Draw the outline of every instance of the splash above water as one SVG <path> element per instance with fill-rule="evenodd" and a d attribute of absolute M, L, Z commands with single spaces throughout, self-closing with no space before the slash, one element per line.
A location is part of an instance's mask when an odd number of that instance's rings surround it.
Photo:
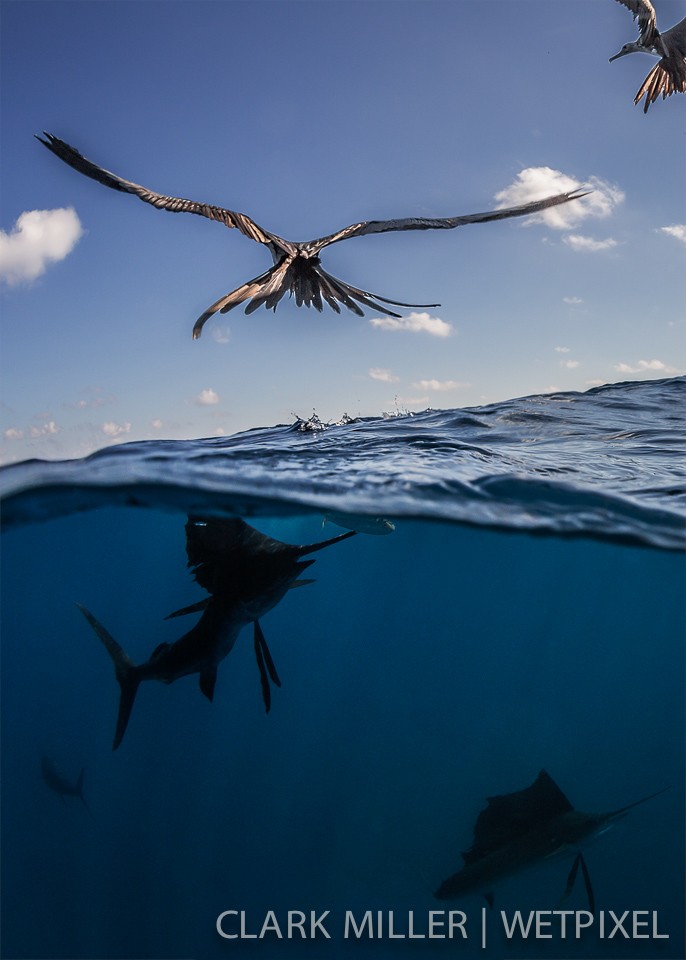
<path fill-rule="evenodd" d="M 33 460 L 1 469 L 0 477 L 4 527 L 107 505 L 143 506 L 189 512 L 206 511 L 246 516 L 315 512 L 350 516 L 435 519 L 540 534 L 590 537 L 675 550 L 686 549 L 685 377 L 662 380 L 601 386 L 584 393 L 561 393 L 528 397 L 482 407 L 426 412 L 407 417 L 346 419 L 316 431 L 302 430 L 299 424 L 252 430 L 232 437 L 185 441 L 144 441 L 110 447 L 79 460 L 52 462 Z"/>

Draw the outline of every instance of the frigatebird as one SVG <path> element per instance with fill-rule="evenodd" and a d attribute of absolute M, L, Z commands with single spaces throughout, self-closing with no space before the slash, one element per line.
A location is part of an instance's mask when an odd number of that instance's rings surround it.
<path fill-rule="evenodd" d="M 524 789 L 507 794 L 487 798 L 487 805 L 476 819 L 473 844 L 462 856 L 464 863 L 461 869 L 442 882 L 434 895 L 438 900 L 450 900 L 474 893 L 482 893 L 492 906 L 493 901 L 492 887 L 500 880 L 547 860 L 573 853 L 584 843 L 606 831 L 632 808 L 660 794 L 662 790 L 608 813 L 590 814 L 575 810 L 564 794 L 545 770 L 541 770 L 533 783 Z M 591 912 L 596 909 L 589 875 L 582 853 L 578 851 L 569 874 L 563 899 L 570 894 L 580 865 L 583 874 Z"/>
<path fill-rule="evenodd" d="M 117 749 L 123 738 L 139 685 L 146 680 L 156 680 L 169 684 L 182 677 L 198 672 L 200 689 L 209 700 L 213 700 L 218 665 L 231 651 L 242 628 L 250 623 L 254 624 L 254 648 L 259 670 L 265 707 L 269 713 L 271 701 L 269 679 L 280 687 L 280 681 L 258 620 L 274 607 L 290 589 L 314 581 L 299 579 L 302 572 L 316 561 L 302 557 L 356 535 L 353 530 L 318 543 L 297 546 L 280 542 L 261 533 L 238 518 L 201 517 L 190 516 L 186 525 L 186 548 L 189 567 L 193 568 L 194 579 L 210 594 L 207 598 L 172 613 L 169 617 L 202 612 L 200 619 L 189 631 L 173 643 L 160 643 L 145 663 L 136 665 L 93 614 L 81 604 L 77 605 L 105 647 L 113 662 L 121 693 L 113 749 Z"/>
<path fill-rule="evenodd" d="M 47 786 L 60 797 L 63 803 L 65 802 L 65 796 L 77 796 L 92 817 L 92 812 L 85 799 L 83 791 L 85 772 L 85 768 L 82 769 L 75 784 L 69 781 L 57 768 L 53 761 L 43 755 L 41 762 L 41 771 L 42 777 Z"/>
<path fill-rule="evenodd" d="M 655 11 L 650 0 L 617 0 L 632 12 L 634 20 L 638 19 L 639 27 L 639 36 L 637 41 L 626 43 L 618 53 L 610 58 L 610 63 L 630 53 L 642 52 L 660 57 L 659 61 L 651 70 L 636 94 L 634 102 L 636 106 L 645 95 L 643 112 L 647 113 L 649 106 L 661 95 L 663 99 L 676 92 L 686 93 L 686 18 L 664 32 L 658 31 Z"/>
<path fill-rule="evenodd" d="M 263 228 L 245 214 L 210 204 L 164 195 L 125 179 L 96 165 L 63 140 L 44 131 L 45 138 L 35 137 L 64 162 L 83 174 L 112 189 L 132 194 L 160 209 L 197 214 L 239 230 L 243 235 L 266 246 L 272 255 L 273 267 L 217 300 L 197 320 L 193 329 L 193 339 L 199 338 L 205 322 L 217 312 L 225 313 L 249 299 L 244 313 L 249 314 L 262 305 L 273 310 L 288 291 L 294 297 L 298 306 L 312 306 L 321 313 L 324 300 L 338 314 L 341 304 L 359 316 L 364 315 L 359 303 L 391 317 L 402 316 L 381 304 L 405 307 L 436 307 L 440 304 L 410 304 L 388 299 L 353 286 L 325 272 L 320 264 L 320 253 L 325 247 L 349 238 L 392 231 L 450 229 L 469 224 L 529 215 L 585 196 L 579 189 L 521 205 L 480 213 L 444 218 L 411 218 L 357 222 L 324 237 L 304 242 L 289 241 Z"/>

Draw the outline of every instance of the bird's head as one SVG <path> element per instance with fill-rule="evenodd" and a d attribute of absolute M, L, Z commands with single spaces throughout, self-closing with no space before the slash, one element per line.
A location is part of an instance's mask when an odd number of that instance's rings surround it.
<path fill-rule="evenodd" d="M 645 50 L 638 41 L 626 43 L 617 54 L 608 59 L 610 63 L 628 54 L 636 52 L 645 52 Z"/>

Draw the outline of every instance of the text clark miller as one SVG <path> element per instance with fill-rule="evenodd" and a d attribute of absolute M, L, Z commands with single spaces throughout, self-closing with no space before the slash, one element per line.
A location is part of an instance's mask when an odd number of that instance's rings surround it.
<path fill-rule="evenodd" d="M 494 912 L 492 921 L 483 909 L 478 923 L 470 923 L 465 912 L 458 910 L 432 910 L 415 917 L 415 911 L 372 910 L 358 911 L 347 910 L 337 921 L 330 910 L 314 911 L 288 910 L 278 915 L 273 909 L 256 919 L 245 910 L 224 910 L 216 919 L 216 928 L 219 935 L 228 940 L 276 938 L 281 939 L 308 939 L 340 937 L 344 939 L 401 939 L 414 940 L 437 939 L 469 939 L 469 928 L 473 926 L 472 936 L 484 939 L 487 925 L 500 924 L 508 939 L 579 939 L 588 931 L 600 939 L 617 940 L 669 939 L 669 934 L 660 931 L 657 912 L 648 910 L 600 911 L 596 914 L 583 910 L 553 910 L 515 911 L 509 914 L 505 911 Z"/>

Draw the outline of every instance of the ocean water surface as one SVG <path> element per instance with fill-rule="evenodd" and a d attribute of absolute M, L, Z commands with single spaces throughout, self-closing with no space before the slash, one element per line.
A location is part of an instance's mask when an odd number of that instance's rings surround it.
<path fill-rule="evenodd" d="M 414 415 L 343 421 L 323 428 L 315 419 L 220 439 L 129 443 L 71 462 L 30 461 L 0 470 L 2 503 L 2 958 L 38 960 L 329 957 L 631 958 L 677 960 L 684 957 L 684 552 L 686 545 L 684 377 Z M 356 528 L 359 534 L 314 554 L 302 588 L 290 590 L 259 620 L 280 677 L 266 714 L 249 625 L 219 668 L 213 703 L 200 692 L 197 674 L 169 684 L 142 682 L 121 747 L 112 752 L 119 691 L 110 657 L 75 604 L 85 605 L 137 664 L 193 627 L 203 613 L 165 620 L 165 616 L 208 597 L 188 565 L 185 527 L 189 515 L 208 521 L 235 516 L 285 544 L 310 544 Z M 650 936 L 600 938 L 597 925 L 579 937 L 505 937 L 500 912 L 558 911 L 573 857 L 542 862 L 493 886 L 493 908 L 477 893 L 447 904 L 432 897 L 441 881 L 459 869 L 486 798 L 523 789 L 543 768 L 576 809 L 607 812 L 668 787 L 668 791 L 633 809 L 584 851 L 599 912 L 646 911 Z M 245 911 L 246 933 L 258 934 L 270 910 L 285 935 L 288 910 L 321 916 L 331 939 L 279 938 L 272 928 L 261 938 L 222 939 L 216 917 L 229 910 Z M 430 910 L 464 910 L 468 938 L 409 938 L 408 924 L 426 935 Z M 59 797 L 40 776 L 44 756 L 73 784 L 82 769 L 89 812 L 76 796 Z M 359 921 L 368 910 L 385 918 L 381 937 L 343 935 L 346 910 Z M 584 886 L 578 881 L 564 909 L 588 910 Z"/>

